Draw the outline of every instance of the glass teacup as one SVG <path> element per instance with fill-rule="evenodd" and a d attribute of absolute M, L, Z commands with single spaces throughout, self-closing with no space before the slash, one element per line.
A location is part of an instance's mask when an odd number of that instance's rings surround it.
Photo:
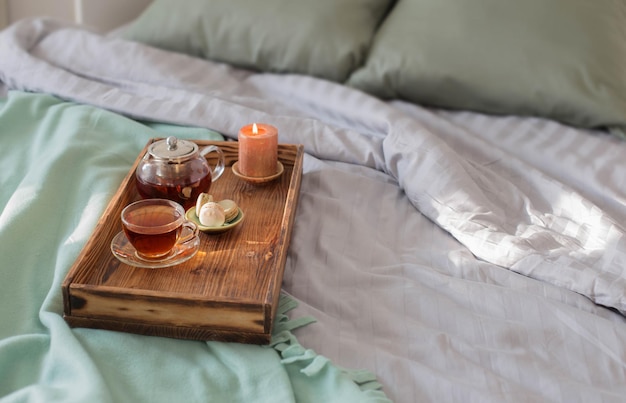
<path fill-rule="evenodd" d="M 166 259 L 174 250 L 175 246 L 192 240 L 198 233 L 198 228 L 194 223 L 186 220 L 184 208 L 178 203 L 164 199 L 143 199 L 130 204 L 123 209 L 121 216 L 123 230 L 127 238 L 136 250 L 137 257 L 147 260 L 155 260 Z"/>

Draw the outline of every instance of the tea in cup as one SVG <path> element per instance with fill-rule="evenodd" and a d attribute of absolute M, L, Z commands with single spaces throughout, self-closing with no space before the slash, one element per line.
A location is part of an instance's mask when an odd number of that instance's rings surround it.
<path fill-rule="evenodd" d="M 121 214 L 122 227 L 127 238 L 135 249 L 138 257 L 147 260 L 157 260 L 167 258 L 173 251 L 177 244 L 182 244 L 191 240 L 198 234 L 198 228 L 194 223 L 186 220 L 184 210 L 180 204 L 166 199 L 144 199 L 130 204 L 124 208 Z"/>

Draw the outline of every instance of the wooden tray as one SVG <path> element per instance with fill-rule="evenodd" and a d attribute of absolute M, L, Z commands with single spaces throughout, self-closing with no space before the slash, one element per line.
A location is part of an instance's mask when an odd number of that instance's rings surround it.
<path fill-rule="evenodd" d="M 193 258 L 176 266 L 158 269 L 138 268 L 124 264 L 115 258 L 110 249 L 111 240 L 121 230 L 120 213 L 126 205 L 140 198 L 135 187 L 135 168 L 155 138 L 145 147 L 104 212 L 93 233 L 63 282 L 64 318 L 71 326 L 105 329 L 149 335 L 198 340 L 214 340 L 261 344 L 269 343 L 278 301 L 301 182 L 303 151 L 302 145 L 279 144 L 278 153 L 284 168 L 284 174 L 274 181 L 260 186 L 248 183 L 234 175 L 231 168 L 238 155 L 238 142 L 195 141 L 200 147 L 216 143 L 225 153 L 226 168 L 222 176 L 212 184 L 210 192 L 217 200 L 228 198 L 236 201 L 245 214 L 244 223 L 223 234 L 200 234 L 200 250 Z"/>

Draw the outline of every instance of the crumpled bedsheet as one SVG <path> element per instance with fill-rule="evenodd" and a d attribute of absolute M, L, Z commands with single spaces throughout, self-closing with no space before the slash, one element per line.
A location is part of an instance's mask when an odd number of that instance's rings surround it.
<path fill-rule="evenodd" d="M 75 102 L 97 106 L 138 119 L 206 127 L 234 139 L 240 126 L 253 121 L 271 123 L 280 128 L 280 142 L 304 144 L 307 153 L 299 207 L 286 269 L 284 289 L 302 304 L 299 312 L 311 313 L 319 322 L 295 333 L 304 344 L 309 343 L 342 365 L 371 368 L 389 389 L 391 398 L 398 401 L 427 400 L 555 400 L 616 399 L 624 393 L 626 359 L 624 334 L 626 245 L 623 224 L 626 214 L 623 189 L 626 166 L 620 159 L 609 165 L 611 155 L 624 155 L 625 143 L 596 132 L 585 132 L 541 120 L 512 117 L 497 118 L 433 111 L 400 102 L 387 103 L 343 86 L 304 76 L 260 74 L 99 35 L 49 20 L 23 21 L 0 34 L 0 78 L 11 89 L 48 93 Z M 588 167 L 572 164 L 588 179 L 610 166 L 609 178 L 582 183 L 547 161 L 562 158 L 565 167 L 572 155 L 597 148 L 603 151 Z M 532 145 L 542 160 L 534 160 L 530 151 L 518 157 L 516 143 L 524 133 L 564 137 L 560 141 L 538 136 Z M 517 131 L 510 144 L 485 137 L 480 128 L 503 137 Z M 564 153 L 552 156 L 541 141 Z M 577 149 L 576 141 L 590 143 Z"/>

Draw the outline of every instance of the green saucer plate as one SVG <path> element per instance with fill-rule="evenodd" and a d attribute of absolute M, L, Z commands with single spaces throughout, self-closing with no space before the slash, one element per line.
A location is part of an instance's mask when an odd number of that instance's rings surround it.
<path fill-rule="evenodd" d="M 194 222 L 198 227 L 200 231 L 210 234 L 216 234 L 225 232 L 232 229 L 242 223 L 244 218 L 244 214 L 242 210 L 238 207 L 238 213 L 236 217 L 230 221 L 225 223 L 221 226 L 217 227 L 205 226 L 201 224 L 199 219 L 196 213 L 196 207 L 194 206 L 187 210 L 186 214 L 186 218 L 190 221 Z"/>

